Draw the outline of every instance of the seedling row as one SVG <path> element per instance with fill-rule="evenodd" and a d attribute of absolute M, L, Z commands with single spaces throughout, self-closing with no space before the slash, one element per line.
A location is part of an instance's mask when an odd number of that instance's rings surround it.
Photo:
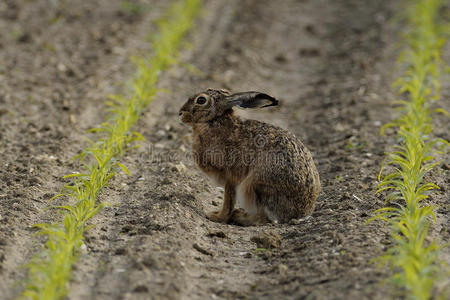
<path fill-rule="evenodd" d="M 83 235 L 89 228 L 87 224 L 88 220 L 95 216 L 105 205 L 97 200 L 103 189 L 117 173 L 121 170 L 128 174 L 127 169 L 118 159 L 138 141 L 144 139 L 139 133 L 131 131 L 143 111 L 152 101 L 157 91 L 156 84 L 162 71 L 176 63 L 178 50 L 183 37 L 193 24 L 194 20 L 200 9 L 201 1 L 197 0 L 180 0 L 171 5 L 166 14 L 159 24 L 159 33 L 154 35 L 151 42 L 153 53 L 146 56 L 135 57 L 134 61 L 137 70 L 136 75 L 132 83 L 132 91 L 130 95 L 113 95 L 106 103 L 109 108 L 110 118 L 100 126 L 88 131 L 96 133 L 94 140 L 86 138 L 89 145 L 83 152 L 75 157 L 80 163 L 81 172 L 64 176 L 72 181 L 63 187 L 62 193 L 52 198 L 65 197 L 69 204 L 51 206 L 61 211 L 62 221 L 50 224 L 37 224 L 40 235 L 45 235 L 48 239 L 42 251 L 35 256 L 27 266 L 29 270 L 29 275 L 23 296 L 27 298 L 38 299 L 63 299 L 67 294 L 73 265 L 77 260 L 83 241 Z"/>
<path fill-rule="evenodd" d="M 385 221 L 389 224 L 394 245 L 380 260 L 389 263 L 395 273 L 390 280 L 406 293 L 407 297 L 413 299 L 429 299 L 434 296 L 445 297 L 445 291 L 436 292 L 436 283 L 448 274 L 448 265 L 439 261 L 439 252 L 443 246 L 438 244 L 435 240 L 427 241 L 429 228 L 436 219 L 434 211 L 438 208 L 428 202 L 430 193 L 439 188 L 435 183 L 428 181 L 426 175 L 440 163 L 435 157 L 442 149 L 449 145 L 446 140 L 434 138 L 432 130 L 433 124 L 432 106 L 440 99 L 440 72 L 442 68 L 441 53 L 445 40 L 445 28 L 440 25 L 439 12 L 443 4 L 441 0 L 415 0 L 407 3 L 405 20 L 406 26 L 402 41 L 404 48 L 399 57 L 399 65 L 405 69 L 394 85 L 403 99 L 394 102 L 398 105 L 399 117 L 391 123 L 385 125 L 382 131 L 389 127 L 395 128 L 399 142 L 387 155 L 379 176 L 378 194 L 384 191 L 390 192 L 384 197 L 388 206 L 376 211 L 377 215 L 373 218 Z M 383 174 L 385 169 L 387 174 Z"/>

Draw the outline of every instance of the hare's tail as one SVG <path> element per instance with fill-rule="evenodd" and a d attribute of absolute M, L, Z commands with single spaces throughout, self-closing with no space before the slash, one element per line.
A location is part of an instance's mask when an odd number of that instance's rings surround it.
<path fill-rule="evenodd" d="M 283 222 L 287 222 L 292 219 L 303 217 L 312 213 L 314 209 L 315 200 L 314 201 L 305 195 L 301 195 L 301 193 L 295 194 L 289 194 L 284 191 L 276 191 L 272 190 L 269 192 L 264 191 L 264 189 L 258 189 L 256 192 L 258 206 L 262 208 L 267 218 L 272 221 Z"/>
<path fill-rule="evenodd" d="M 236 203 L 250 216 L 258 216 L 260 219 L 265 218 L 273 222 L 288 222 L 290 219 L 303 217 L 312 213 L 317 195 L 316 187 L 313 185 L 307 187 L 302 191 L 293 191 L 288 187 L 275 184 L 263 184 L 254 174 L 249 174 L 236 188 Z"/>

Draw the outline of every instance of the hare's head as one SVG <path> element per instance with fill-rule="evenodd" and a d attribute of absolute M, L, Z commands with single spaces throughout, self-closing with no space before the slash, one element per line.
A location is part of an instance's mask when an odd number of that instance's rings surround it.
<path fill-rule="evenodd" d="M 241 108 L 261 108 L 271 106 L 275 106 L 279 103 L 276 99 L 264 93 L 256 92 L 254 91 L 231 94 L 228 90 L 222 89 L 208 89 L 191 97 L 190 97 L 180 110 L 179 115 L 182 121 L 187 124 L 204 123 L 227 114 L 231 114 L 233 106 L 237 106 Z"/>

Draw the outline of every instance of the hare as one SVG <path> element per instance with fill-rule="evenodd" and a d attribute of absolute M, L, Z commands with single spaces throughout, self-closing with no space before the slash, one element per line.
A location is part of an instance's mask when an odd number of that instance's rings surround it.
<path fill-rule="evenodd" d="M 278 100 L 264 93 L 251 91 L 232 94 L 226 90 L 208 89 L 190 98 L 179 111 L 180 120 L 193 128 L 193 157 L 198 167 L 219 185 L 224 187 L 224 197 L 222 209 L 207 215 L 211 221 L 248 226 L 262 224 L 268 222 L 286 222 L 293 218 L 299 218 L 309 214 L 313 211 L 316 199 L 321 189 L 319 175 L 309 150 L 291 133 L 278 127 L 259 121 L 242 119 L 234 114 L 233 107 L 258 109 L 278 105 Z M 242 209 L 234 209 L 236 201 Z"/>

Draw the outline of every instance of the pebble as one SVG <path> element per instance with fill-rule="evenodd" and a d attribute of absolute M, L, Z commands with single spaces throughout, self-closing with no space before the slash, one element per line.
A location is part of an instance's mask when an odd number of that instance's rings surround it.
<path fill-rule="evenodd" d="M 87 252 L 87 248 L 86 244 L 82 243 L 82 245 L 80 247 L 80 251 L 83 253 L 87 253 L 88 251 Z"/>
<path fill-rule="evenodd" d="M 288 267 L 284 264 L 279 264 L 278 267 L 279 274 L 282 275 L 286 274 L 286 273 L 288 269 Z"/>
<path fill-rule="evenodd" d="M 60 62 L 59 64 L 58 62 L 57 68 L 60 72 L 64 72 L 67 71 L 67 68 L 64 64 Z"/>
<path fill-rule="evenodd" d="M 184 172 L 186 170 L 186 166 L 181 162 L 180 162 L 177 164 L 169 163 L 168 165 L 171 170 L 174 171 L 178 172 L 179 173 Z"/>
<path fill-rule="evenodd" d="M 297 225 L 301 224 L 301 223 L 309 220 L 312 219 L 312 216 L 310 215 L 303 218 L 297 219 L 291 219 L 289 223 L 289 224 L 293 225 Z"/>

